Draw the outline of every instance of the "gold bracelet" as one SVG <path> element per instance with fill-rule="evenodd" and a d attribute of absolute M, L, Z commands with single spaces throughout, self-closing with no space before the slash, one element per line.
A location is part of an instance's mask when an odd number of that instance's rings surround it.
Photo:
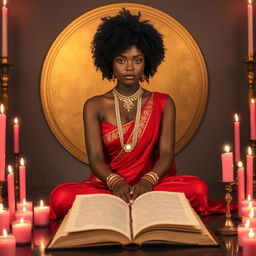
<path fill-rule="evenodd" d="M 156 172 L 151 171 L 151 172 L 146 173 L 142 178 L 142 179 L 146 179 L 147 180 L 154 186 L 158 183 L 159 179 L 159 177 Z"/>
<path fill-rule="evenodd" d="M 116 184 L 119 180 L 123 180 L 123 179 L 120 175 L 113 173 L 111 173 L 106 179 L 106 183 L 108 187 L 112 192 L 113 190 L 114 185 L 116 185 Z"/>

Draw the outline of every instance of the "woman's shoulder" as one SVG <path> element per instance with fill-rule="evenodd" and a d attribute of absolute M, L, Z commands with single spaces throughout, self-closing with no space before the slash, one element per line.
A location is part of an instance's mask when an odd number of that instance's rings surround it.
<path fill-rule="evenodd" d="M 162 109 L 169 108 L 175 109 L 175 105 L 174 101 L 170 95 L 165 93 L 159 92 L 154 92 L 154 97 L 155 101 L 159 103 L 162 107 Z"/>
<path fill-rule="evenodd" d="M 113 96 L 110 90 L 109 92 L 99 95 L 94 96 L 87 99 L 84 104 L 85 106 L 87 105 L 92 106 L 90 105 L 94 106 L 98 106 L 100 104 L 104 103 L 104 102 L 109 100 L 113 100 Z"/>

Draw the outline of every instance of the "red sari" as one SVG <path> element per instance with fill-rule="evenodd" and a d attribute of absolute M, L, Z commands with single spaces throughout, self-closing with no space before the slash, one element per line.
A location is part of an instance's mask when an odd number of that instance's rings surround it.
<path fill-rule="evenodd" d="M 112 171 L 123 177 L 125 181 L 131 185 L 136 184 L 145 173 L 151 171 L 157 159 L 158 145 L 160 130 L 160 125 L 162 116 L 168 95 L 160 93 L 154 92 L 143 106 L 141 114 L 138 138 L 138 143 L 132 152 L 127 153 L 122 149 L 119 138 L 117 127 L 111 124 L 103 122 L 101 124 L 101 128 L 103 144 L 105 156 L 105 161 Z M 208 198 L 208 188 L 205 182 L 196 176 L 186 175 L 176 176 L 176 167 L 174 163 L 170 170 L 165 176 L 161 178 L 159 182 L 153 189 L 163 191 L 184 192 L 194 209 L 204 215 L 215 213 L 225 213 L 225 205 L 224 201 L 218 202 L 211 202 Z M 112 193 L 104 183 L 98 179 L 92 172 L 89 178 L 80 183 L 68 183 L 57 186 L 52 192 L 50 197 L 51 215 L 51 219 L 56 219 L 65 215 L 71 207 L 76 195 L 79 194 L 105 193 L 110 194 Z M 125 143 L 132 140 L 132 132 L 136 121 L 132 121 L 123 125 Z"/>

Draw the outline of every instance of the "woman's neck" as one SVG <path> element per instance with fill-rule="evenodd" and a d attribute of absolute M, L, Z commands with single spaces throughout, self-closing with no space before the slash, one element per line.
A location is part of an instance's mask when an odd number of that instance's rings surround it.
<path fill-rule="evenodd" d="M 116 86 L 116 90 L 121 94 L 127 96 L 134 94 L 139 88 L 141 86 L 138 84 L 130 85 L 120 84 L 122 83 L 117 83 Z"/>

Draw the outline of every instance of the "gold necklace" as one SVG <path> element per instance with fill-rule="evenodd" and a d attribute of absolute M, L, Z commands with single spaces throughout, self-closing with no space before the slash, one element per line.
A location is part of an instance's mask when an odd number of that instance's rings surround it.
<path fill-rule="evenodd" d="M 115 109 L 116 120 L 117 124 L 118 132 L 120 140 L 121 145 L 125 152 L 131 152 L 135 147 L 137 143 L 138 137 L 139 128 L 141 111 L 142 99 L 142 97 L 143 90 L 140 86 L 140 88 L 137 92 L 140 90 L 142 91 L 138 96 L 137 103 L 137 107 L 135 120 L 135 124 L 133 132 L 133 139 L 131 145 L 130 143 L 124 144 L 124 138 L 122 125 L 121 121 L 121 117 L 119 105 L 118 96 L 116 95 L 116 91 L 114 88 L 112 91 L 114 97 Z M 123 96 L 126 97 L 128 96 Z"/>
<path fill-rule="evenodd" d="M 134 106 L 133 101 L 139 100 L 137 99 L 142 95 L 143 91 L 143 89 L 140 85 L 138 89 L 133 95 L 129 96 L 126 96 L 119 93 L 116 89 L 116 88 L 113 89 L 113 93 L 115 94 L 118 99 L 119 100 L 123 102 L 124 104 L 123 103 L 123 108 L 127 109 L 128 113 Z"/>

